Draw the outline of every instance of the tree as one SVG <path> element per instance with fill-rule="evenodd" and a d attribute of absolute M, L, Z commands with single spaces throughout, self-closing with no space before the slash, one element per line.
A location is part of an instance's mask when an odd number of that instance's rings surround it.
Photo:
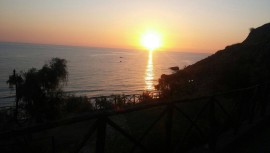
<path fill-rule="evenodd" d="M 16 85 L 16 99 L 21 103 L 20 107 L 25 111 L 38 120 L 43 120 L 44 118 L 49 119 L 54 118 L 57 114 L 57 109 L 59 109 L 59 104 L 63 95 L 62 87 L 67 80 L 68 73 L 67 70 L 67 64 L 66 66 L 67 61 L 64 59 L 56 58 L 52 58 L 48 64 L 45 64 L 39 71 L 35 68 L 31 68 L 26 72 L 22 72 L 19 74 L 14 74 L 9 76 L 9 80 L 7 82 L 11 88 Z"/>

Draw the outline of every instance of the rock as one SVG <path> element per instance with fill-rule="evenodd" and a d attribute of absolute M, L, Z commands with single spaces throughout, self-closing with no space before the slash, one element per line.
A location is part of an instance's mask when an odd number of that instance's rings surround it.
<path fill-rule="evenodd" d="M 270 23 L 268 23 L 263 25 L 260 27 L 256 28 L 252 28 L 251 27 L 250 32 L 248 36 L 243 42 L 245 44 L 255 44 L 269 42 L 270 38 Z"/>
<path fill-rule="evenodd" d="M 175 71 L 179 71 L 179 67 L 177 66 L 173 66 L 175 67 L 170 67 L 170 69 Z"/>

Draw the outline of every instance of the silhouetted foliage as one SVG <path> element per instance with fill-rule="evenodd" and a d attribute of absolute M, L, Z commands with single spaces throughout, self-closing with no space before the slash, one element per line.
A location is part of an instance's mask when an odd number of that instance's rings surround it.
<path fill-rule="evenodd" d="M 49 119 L 54 118 L 57 114 L 60 105 L 61 99 L 63 96 L 62 86 L 67 80 L 68 73 L 67 71 L 66 60 L 58 58 L 53 58 L 49 63 L 44 65 L 40 70 L 33 68 L 30 69 L 26 72 L 22 72 L 19 74 L 14 74 L 9 76 L 9 80 L 7 82 L 11 88 L 17 85 L 17 97 L 21 104 L 20 106 L 25 110 L 33 117 L 34 117 L 38 120 Z"/>
<path fill-rule="evenodd" d="M 64 110 L 68 112 L 66 113 L 76 113 L 89 112 L 93 110 L 94 109 L 92 104 L 89 102 L 88 97 L 84 96 L 78 96 L 80 97 L 73 96 L 69 96 L 65 99 L 64 106 Z"/>

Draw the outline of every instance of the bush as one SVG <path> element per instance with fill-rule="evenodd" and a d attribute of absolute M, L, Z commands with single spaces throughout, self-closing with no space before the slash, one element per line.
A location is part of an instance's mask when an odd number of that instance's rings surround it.
<path fill-rule="evenodd" d="M 93 110 L 93 108 L 92 104 L 91 104 L 86 96 L 82 96 L 78 97 L 74 96 L 70 96 L 68 97 L 67 98 L 64 103 L 64 110 L 68 112 L 69 113 L 88 112 Z"/>

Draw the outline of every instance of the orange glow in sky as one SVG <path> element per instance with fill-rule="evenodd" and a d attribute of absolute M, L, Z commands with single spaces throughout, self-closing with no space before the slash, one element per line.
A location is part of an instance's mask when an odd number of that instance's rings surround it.
<path fill-rule="evenodd" d="M 169 1 L 157 0 L 139 0 L 135 1 L 117 0 L 111 0 L 101 1 L 97 0 L 85 1 L 63 0 L 48 0 L 44 1 L 30 0 L 1 0 L 0 5 L 0 41 L 7 42 L 20 42 L 71 45 L 77 45 L 99 47 L 121 48 L 144 49 L 140 42 L 142 36 L 146 29 L 155 29 L 158 33 L 162 35 L 162 44 L 158 50 L 188 51 L 201 52 L 214 52 L 225 47 L 227 45 L 233 44 L 243 40 L 248 35 L 250 27 L 257 27 L 268 22 L 270 18 L 270 0 L 251 0 L 247 1 L 241 0 L 237 1 L 233 0 L 222 1 L 204 0 L 184 1 L 174 0 Z"/>

